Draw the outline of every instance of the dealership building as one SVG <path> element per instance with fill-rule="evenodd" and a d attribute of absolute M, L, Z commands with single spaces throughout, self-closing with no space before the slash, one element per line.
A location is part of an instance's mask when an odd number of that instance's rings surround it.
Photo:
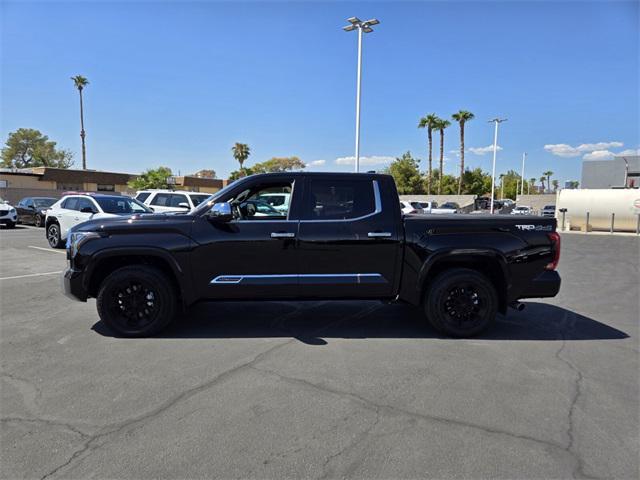
<path fill-rule="evenodd" d="M 26 169 L 0 169 L 0 197 L 14 204 L 24 197 L 37 196 L 58 198 L 66 191 L 77 191 L 132 195 L 136 193 L 126 184 L 138 176 L 133 174 L 92 170 L 80 170 L 43 167 L 37 167 Z M 177 190 L 184 190 L 208 193 L 214 193 L 226 185 L 226 181 L 219 179 L 202 177 L 194 175 L 171 177 L 172 189 Z"/>
<path fill-rule="evenodd" d="M 617 156 L 610 160 L 584 160 L 582 164 L 582 176 L 580 188 L 587 189 L 630 188 L 640 188 L 640 156 L 636 155 L 631 155 L 627 156 Z"/>

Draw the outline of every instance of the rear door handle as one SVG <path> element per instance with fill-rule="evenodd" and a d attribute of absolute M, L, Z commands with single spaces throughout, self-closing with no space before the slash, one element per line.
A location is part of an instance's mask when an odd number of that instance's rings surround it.
<path fill-rule="evenodd" d="M 272 232 L 271 234 L 271 238 L 295 238 L 295 233 L 289 232 Z"/>
<path fill-rule="evenodd" d="M 368 237 L 373 238 L 388 238 L 392 236 L 392 233 L 390 232 L 369 232 L 368 235 Z"/>

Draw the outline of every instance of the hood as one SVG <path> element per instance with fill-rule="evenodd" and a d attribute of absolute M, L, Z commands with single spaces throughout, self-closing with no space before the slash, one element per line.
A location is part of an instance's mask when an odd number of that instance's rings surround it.
<path fill-rule="evenodd" d="M 74 231 L 92 231 L 110 233 L 108 234 L 120 232 L 124 233 L 137 232 L 147 232 L 171 230 L 177 227 L 181 227 L 192 222 L 194 217 L 190 215 L 167 215 L 159 213 L 150 213 L 148 214 L 139 214 L 123 216 L 116 216 L 89 220 L 78 225 L 73 228 Z"/>

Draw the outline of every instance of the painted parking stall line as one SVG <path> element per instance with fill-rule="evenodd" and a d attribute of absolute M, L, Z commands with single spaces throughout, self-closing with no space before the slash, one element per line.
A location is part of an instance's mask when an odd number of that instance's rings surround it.
<path fill-rule="evenodd" d="M 28 248 L 35 249 L 48 252 L 51 253 L 66 254 L 66 251 L 64 250 L 56 250 L 49 248 L 40 247 L 36 246 L 28 246 Z"/>
<path fill-rule="evenodd" d="M 39 273 L 29 274 L 14 276 L 4 277 L 0 277 L 0 281 L 3 280 L 8 280 L 24 278 L 42 276 L 59 274 L 63 272 L 61 271 L 55 271 L 53 272 L 49 272 Z"/>

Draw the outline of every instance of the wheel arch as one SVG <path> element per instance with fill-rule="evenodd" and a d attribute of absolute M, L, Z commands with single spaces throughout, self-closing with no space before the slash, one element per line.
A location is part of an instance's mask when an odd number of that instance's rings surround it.
<path fill-rule="evenodd" d="M 419 275 L 419 281 L 420 299 L 423 299 L 425 294 L 431 283 L 440 273 L 453 268 L 465 268 L 477 271 L 485 276 L 491 281 L 497 292 L 499 301 L 499 312 L 505 313 L 508 306 L 508 291 L 510 282 L 506 259 L 500 252 L 492 250 L 449 250 L 451 251 L 438 252 L 430 257 L 424 264 Z"/>
<path fill-rule="evenodd" d="M 158 248 L 146 248 L 110 249 L 100 251 L 93 255 L 92 260 L 87 267 L 87 273 L 85 279 L 86 289 L 90 296 L 97 297 L 98 291 L 102 282 L 109 274 L 122 267 L 134 265 L 147 265 L 157 268 L 167 276 L 178 295 L 178 301 L 184 308 L 194 300 L 187 285 L 187 278 L 182 268 L 170 253 Z"/>

